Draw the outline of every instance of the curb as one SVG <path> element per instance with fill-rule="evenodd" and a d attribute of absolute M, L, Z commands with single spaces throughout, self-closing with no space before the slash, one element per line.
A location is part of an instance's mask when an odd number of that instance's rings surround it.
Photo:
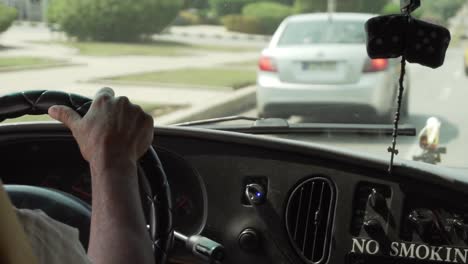
<path fill-rule="evenodd" d="M 164 32 L 162 35 L 176 36 L 181 37 L 194 37 L 202 39 L 207 39 L 228 40 L 241 40 L 256 41 L 269 42 L 271 38 L 271 36 L 256 35 L 250 34 L 214 34 L 196 33 L 180 32 L 176 33 L 172 32 Z"/>
<path fill-rule="evenodd" d="M 246 88 L 240 89 L 227 96 L 200 106 L 196 106 L 190 109 L 180 111 L 157 118 L 154 122 L 163 125 L 167 125 L 191 121 L 200 120 L 233 115 L 255 106 L 256 102 L 256 86 L 251 86 Z"/>
<path fill-rule="evenodd" d="M 45 70 L 53 68 L 69 67 L 76 66 L 82 66 L 86 64 L 62 62 L 64 63 L 56 63 L 39 65 L 21 66 L 15 66 L 5 67 L 0 69 L 0 73 L 11 72 L 23 71 L 34 70 Z"/>

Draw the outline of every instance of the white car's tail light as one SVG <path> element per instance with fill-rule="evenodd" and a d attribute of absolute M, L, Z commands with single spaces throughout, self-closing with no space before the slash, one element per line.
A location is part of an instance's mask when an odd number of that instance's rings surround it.
<path fill-rule="evenodd" d="M 258 63 L 259 69 L 262 71 L 273 72 L 277 72 L 277 68 L 275 63 L 273 59 L 269 57 L 263 56 L 261 56 Z"/>
<path fill-rule="evenodd" d="M 389 65 L 388 59 L 370 59 L 369 61 L 368 59 L 364 67 L 363 72 L 367 73 L 374 72 L 384 71 L 388 69 Z"/>

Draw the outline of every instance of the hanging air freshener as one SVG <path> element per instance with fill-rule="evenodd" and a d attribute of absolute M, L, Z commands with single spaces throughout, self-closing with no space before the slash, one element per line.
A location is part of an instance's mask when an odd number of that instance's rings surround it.
<path fill-rule="evenodd" d="M 366 24 L 367 40 L 367 50 L 369 57 L 373 59 L 382 58 L 396 58 L 401 57 L 401 68 L 397 100 L 397 110 L 395 114 L 392 145 L 387 149 L 391 154 L 389 169 L 390 175 L 393 171 L 393 164 L 395 155 L 398 155 L 397 140 L 400 117 L 404 91 L 404 79 L 406 71 L 406 61 L 413 63 L 417 63 L 432 68 L 437 68 L 442 65 L 445 59 L 445 55 L 451 39 L 450 33 L 446 28 L 419 20 L 412 17 L 410 14 L 420 6 L 420 0 L 401 0 L 401 8 L 402 14 L 396 15 L 379 16 L 368 20 Z"/>

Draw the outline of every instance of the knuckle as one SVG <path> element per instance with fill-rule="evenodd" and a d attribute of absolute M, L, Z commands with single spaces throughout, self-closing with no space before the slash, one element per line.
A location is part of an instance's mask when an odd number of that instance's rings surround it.
<path fill-rule="evenodd" d="M 152 116 L 146 113 L 144 115 L 144 121 L 147 125 L 152 126 L 154 125 L 154 120 Z"/>
<path fill-rule="evenodd" d="M 130 102 L 129 98 L 125 96 L 122 96 L 117 98 L 117 102 L 124 105 L 129 105 L 130 103 Z"/>
<path fill-rule="evenodd" d="M 153 126 L 153 117 L 150 115 L 142 111 L 139 115 L 139 121 L 141 125 L 146 126 Z"/>
<path fill-rule="evenodd" d="M 113 89 L 109 87 L 104 87 L 98 91 L 100 92 L 98 93 L 103 94 L 114 95 L 115 93 Z"/>
<path fill-rule="evenodd" d="M 107 94 L 103 94 L 99 96 L 95 99 L 96 103 L 101 104 L 108 102 L 113 98 L 109 95 Z"/>
<path fill-rule="evenodd" d="M 133 105 L 134 109 L 138 112 L 144 112 L 141 106 L 139 105 Z"/>

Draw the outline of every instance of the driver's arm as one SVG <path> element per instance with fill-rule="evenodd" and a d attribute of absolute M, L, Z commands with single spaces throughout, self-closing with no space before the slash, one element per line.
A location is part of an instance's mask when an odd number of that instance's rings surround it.
<path fill-rule="evenodd" d="M 109 88 L 103 88 L 97 94 L 87 114 L 82 118 L 70 108 L 63 106 L 54 106 L 49 109 L 49 115 L 53 118 L 64 123 L 72 132 L 80 148 L 82 155 L 90 163 L 92 184 L 92 215 L 90 241 L 88 251 L 88 256 L 94 264 L 119 263 L 154 263 L 150 239 L 145 222 L 139 194 L 137 172 L 137 160 L 148 150 L 153 138 L 153 121 L 152 117 L 144 113 L 141 108 L 130 103 L 126 97 L 119 97 L 115 98 L 113 90 Z"/>

